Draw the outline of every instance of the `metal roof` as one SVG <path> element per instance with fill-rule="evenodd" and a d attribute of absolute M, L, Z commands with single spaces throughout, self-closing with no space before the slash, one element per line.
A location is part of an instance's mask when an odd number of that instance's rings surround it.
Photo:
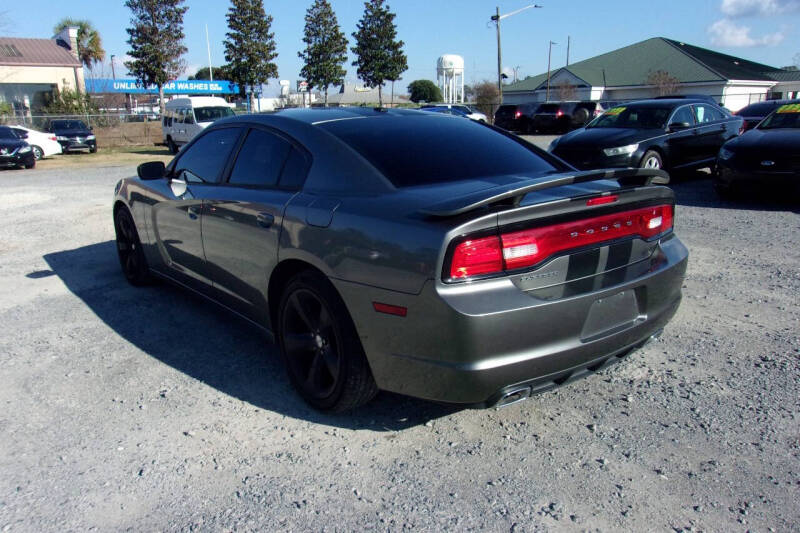
<path fill-rule="evenodd" d="M 764 81 L 776 81 L 775 76 L 783 76 L 786 71 L 773 67 L 662 37 L 655 37 L 551 71 L 551 78 L 562 69 L 594 86 L 601 87 L 616 87 L 645 85 L 650 74 L 663 70 L 683 83 L 737 80 Z M 506 86 L 504 92 L 534 91 L 546 82 L 547 74 L 543 73 Z"/>
<path fill-rule="evenodd" d="M 7 66 L 55 66 L 80 67 L 81 63 L 70 50 L 61 46 L 51 39 L 43 39 L 21 38 L 0 37 L 0 65 Z"/>

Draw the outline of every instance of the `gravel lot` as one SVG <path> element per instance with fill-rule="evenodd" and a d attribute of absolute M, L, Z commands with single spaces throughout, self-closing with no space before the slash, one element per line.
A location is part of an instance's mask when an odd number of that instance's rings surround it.
<path fill-rule="evenodd" d="M 692 252 L 682 307 L 662 337 L 611 370 L 501 410 L 460 410 L 384 393 L 365 408 L 346 416 L 323 416 L 306 407 L 291 390 L 274 346 L 251 328 L 213 306 L 164 284 L 143 290 L 129 287 L 120 273 L 114 249 L 110 208 L 114 182 L 135 171 L 131 166 L 0 171 L 0 531 L 130 530 L 456 530 L 527 531 L 618 530 L 797 531 L 800 527 L 800 371 L 800 220 L 797 205 L 766 199 L 740 204 L 719 202 L 702 174 L 674 185 L 678 195 L 676 230 Z"/>

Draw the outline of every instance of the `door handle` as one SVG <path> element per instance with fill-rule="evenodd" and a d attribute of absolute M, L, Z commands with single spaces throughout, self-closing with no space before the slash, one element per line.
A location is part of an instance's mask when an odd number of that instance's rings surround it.
<path fill-rule="evenodd" d="M 269 228 L 274 222 L 274 217 L 271 213 L 262 212 L 257 214 L 256 219 L 258 225 L 264 228 Z"/>
<path fill-rule="evenodd" d="M 198 207 L 194 206 L 190 206 L 187 210 L 188 215 L 190 219 L 195 220 L 197 219 L 200 213 L 200 209 Z"/>

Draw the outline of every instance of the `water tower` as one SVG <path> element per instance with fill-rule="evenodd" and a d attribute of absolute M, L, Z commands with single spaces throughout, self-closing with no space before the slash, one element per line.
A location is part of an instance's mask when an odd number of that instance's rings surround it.
<path fill-rule="evenodd" d="M 464 60 L 462 56 L 451 54 L 444 54 L 437 59 L 437 81 L 443 96 L 444 102 L 449 103 L 464 103 Z"/>

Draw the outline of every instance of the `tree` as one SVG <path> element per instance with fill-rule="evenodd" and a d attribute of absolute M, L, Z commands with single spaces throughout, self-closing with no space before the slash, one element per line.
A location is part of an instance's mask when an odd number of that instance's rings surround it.
<path fill-rule="evenodd" d="M 160 110 L 164 113 L 164 84 L 180 75 L 186 67 L 182 57 L 188 50 L 184 45 L 183 16 L 188 8 L 183 5 L 184 0 L 126 0 L 125 5 L 132 11 L 131 26 L 126 30 L 129 36 L 128 43 L 132 49 L 128 52 L 132 59 L 124 63 L 129 72 L 136 78 L 138 84 L 145 86 L 155 85 L 158 89 Z"/>
<path fill-rule="evenodd" d="M 672 76 L 667 71 L 659 70 L 650 73 L 646 80 L 646 84 L 649 85 L 655 86 L 658 96 L 663 96 L 673 94 L 675 93 L 680 83 L 680 80 Z"/>
<path fill-rule="evenodd" d="M 43 111 L 47 114 L 80 115 L 97 113 L 98 109 L 94 103 L 90 95 L 82 93 L 76 90 L 62 90 L 55 92 L 52 98 L 48 98 L 45 104 Z"/>
<path fill-rule="evenodd" d="M 489 117 L 493 117 L 495 108 L 499 102 L 499 91 L 496 82 L 485 80 L 474 86 L 476 107 Z"/>
<path fill-rule="evenodd" d="M 242 96 L 249 87 L 250 110 L 255 107 L 255 88 L 267 83 L 269 79 L 278 77 L 277 65 L 273 61 L 277 56 L 274 34 L 270 31 L 273 18 L 265 13 L 262 0 L 233 0 L 226 16 L 230 31 L 225 34 L 227 38 L 224 42 L 225 52 L 225 59 L 228 63 L 231 80 L 239 84 Z"/>
<path fill-rule="evenodd" d="M 418 103 L 422 101 L 427 102 L 439 102 L 443 100 L 442 94 L 440 88 L 430 80 L 424 79 L 426 80 L 415 80 L 408 85 L 408 89 L 411 101 Z"/>
<path fill-rule="evenodd" d="M 305 62 L 299 74 L 308 82 L 309 91 L 315 87 L 323 89 L 325 106 L 327 105 L 329 85 L 342 85 L 347 71 L 342 67 L 347 57 L 347 40 L 339 25 L 335 14 L 328 0 L 315 0 L 314 4 L 306 11 L 303 42 L 307 45 L 304 51 L 298 52 L 298 56 Z"/>
<path fill-rule="evenodd" d="M 554 88 L 558 99 L 562 101 L 575 100 L 577 95 L 576 86 L 569 83 L 565 81 L 563 81 L 554 86 Z"/>
<path fill-rule="evenodd" d="M 229 80 L 230 76 L 228 64 L 217 67 L 213 67 L 213 75 L 215 80 Z M 211 76 L 210 77 L 209 67 L 202 67 L 193 75 L 188 76 L 188 80 L 210 80 Z"/>
<path fill-rule="evenodd" d="M 55 25 L 53 30 L 56 34 L 68 27 L 77 27 L 77 52 L 80 60 L 90 71 L 93 67 L 94 63 L 103 61 L 105 58 L 105 51 L 103 48 L 101 38 L 98 32 L 88 20 L 82 19 L 73 19 L 68 17 L 62 19 L 59 23 Z"/>
<path fill-rule="evenodd" d="M 377 87 L 379 91 L 379 105 L 382 106 L 382 86 L 385 81 L 397 81 L 402 73 L 408 68 L 407 59 L 402 50 L 404 42 L 396 40 L 396 27 L 394 23 L 395 14 L 389 11 L 388 5 L 384 5 L 384 0 L 366 0 L 364 13 L 357 25 L 357 31 L 352 34 L 355 40 L 355 46 L 350 49 L 358 58 L 352 64 L 357 67 L 357 75 L 367 86 L 372 88 Z"/>

